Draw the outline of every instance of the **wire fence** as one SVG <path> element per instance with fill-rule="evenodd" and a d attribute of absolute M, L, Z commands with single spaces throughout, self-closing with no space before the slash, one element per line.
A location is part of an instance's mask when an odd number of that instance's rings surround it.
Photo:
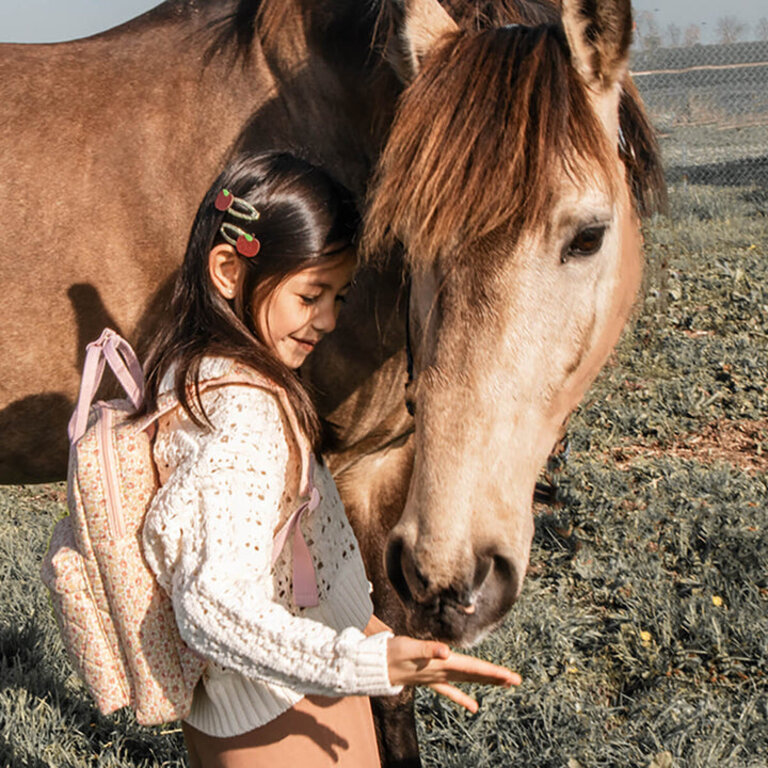
<path fill-rule="evenodd" d="M 719 45 L 700 45 L 636 52 L 631 59 L 632 73 L 659 135 L 669 184 L 684 183 L 720 186 L 754 186 L 768 188 L 768 41 Z"/>

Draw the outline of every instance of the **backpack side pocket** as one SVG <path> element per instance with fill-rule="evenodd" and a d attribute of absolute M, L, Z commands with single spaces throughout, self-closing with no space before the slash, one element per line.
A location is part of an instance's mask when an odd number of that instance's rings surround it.
<path fill-rule="evenodd" d="M 110 617 L 99 610 L 87 576 L 85 561 L 77 550 L 69 517 L 65 517 L 56 524 L 48 551 L 43 560 L 41 572 L 42 580 L 49 589 L 56 618 L 63 641 L 73 665 L 93 696 L 100 711 L 104 714 L 108 714 L 130 703 L 128 682 L 122 660 L 115 646 L 115 636 Z"/>

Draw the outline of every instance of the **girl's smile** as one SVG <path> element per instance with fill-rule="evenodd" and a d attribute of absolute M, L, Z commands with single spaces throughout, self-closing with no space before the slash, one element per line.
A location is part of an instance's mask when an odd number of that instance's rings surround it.
<path fill-rule="evenodd" d="M 341 304 L 349 288 L 355 268 L 354 252 L 351 248 L 339 254 L 338 258 L 301 270 L 280 283 L 269 296 L 256 307 L 255 323 L 259 334 L 284 364 L 291 368 L 298 368 L 323 337 L 334 329 Z"/>

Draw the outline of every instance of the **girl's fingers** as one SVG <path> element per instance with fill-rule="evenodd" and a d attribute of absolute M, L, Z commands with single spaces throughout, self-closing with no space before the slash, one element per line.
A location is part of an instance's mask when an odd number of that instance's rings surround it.
<path fill-rule="evenodd" d="M 424 654 L 423 658 L 428 659 L 439 659 L 448 660 L 452 654 L 450 648 L 443 643 L 435 641 L 424 641 Z"/>
<path fill-rule="evenodd" d="M 449 699 L 455 703 L 465 708 L 474 714 L 478 711 L 479 706 L 477 701 L 473 698 L 459 689 L 447 683 L 432 683 L 429 687 L 439 694 Z"/>
<path fill-rule="evenodd" d="M 520 684 L 520 676 L 510 670 L 473 657 L 451 652 L 449 647 L 442 642 L 419 640 L 405 636 L 397 636 L 388 640 L 387 657 L 390 681 L 394 685 L 428 685 L 436 683 L 441 684 L 456 681 L 498 685 L 507 687 Z M 466 706 L 462 700 L 461 705 Z"/>
<path fill-rule="evenodd" d="M 449 659 L 452 655 L 449 647 L 443 643 L 435 641 L 430 641 L 414 640 L 408 639 L 409 646 L 405 652 L 411 661 L 418 669 L 422 669 L 426 668 L 435 662 L 440 663 Z"/>
<path fill-rule="evenodd" d="M 449 680 L 511 686 L 521 684 L 521 679 L 520 675 L 506 668 L 472 657 L 456 653 L 452 653 L 450 657 L 442 662 L 440 666 L 447 674 Z"/>

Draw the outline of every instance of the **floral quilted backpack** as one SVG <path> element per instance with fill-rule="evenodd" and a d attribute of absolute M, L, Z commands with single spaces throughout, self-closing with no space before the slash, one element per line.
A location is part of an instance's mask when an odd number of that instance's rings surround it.
<path fill-rule="evenodd" d="M 190 711 L 193 691 L 208 662 L 187 647 L 179 635 L 171 602 L 144 559 L 141 539 L 145 513 L 159 485 L 152 454 L 152 440 L 156 419 L 179 405 L 171 393 L 158 400 L 158 411 L 141 421 L 129 418 L 142 402 L 144 383 L 143 373 L 131 346 L 115 332 L 106 328 L 98 340 L 88 345 L 78 401 L 69 425 L 70 451 L 67 486 L 69 514 L 56 524 L 40 573 L 50 591 L 54 612 L 69 657 L 103 715 L 126 706 L 133 707 L 138 722 L 148 726 L 185 718 Z M 294 586 L 316 594 L 312 564 L 300 533 L 299 518 L 318 503 L 311 479 L 310 460 L 300 441 L 303 491 L 308 500 L 296 511 L 275 538 L 273 561 L 277 558 L 289 533 L 294 533 Z M 229 376 L 200 383 L 201 390 L 231 382 L 255 385 L 272 391 L 278 397 L 296 438 L 300 433 L 283 390 L 249 369 L 234 366 Z M 128 399 L 92 403 L 107 363 L 128 395 Z"/>
<path fill-rule="evenodd" d="M 97 341 L 88 345 L 78 402 L 69 425 L 70 451 L 67 486 L 69 514 L 56 524 L 42 567 L 42 578 L 50 591 L 55 615 L 69 657 L 103 715 L 131 705 L 139 722 L 146 725 L 174 721 L 188 714 L 195 686 L 206 664 L 203 659 L 186 647 L 179 636 L 170 600 L 142 558 L 141 535 L 144 514 L 158 486 L 151 450 L 151 435 L 146 424 L 139 425 L 128 418 L 141 403 L 144 377 L 133 350 L 121 337 L 107 328 Z M 107 362 L 130 399 L 91 404 Z"/>

